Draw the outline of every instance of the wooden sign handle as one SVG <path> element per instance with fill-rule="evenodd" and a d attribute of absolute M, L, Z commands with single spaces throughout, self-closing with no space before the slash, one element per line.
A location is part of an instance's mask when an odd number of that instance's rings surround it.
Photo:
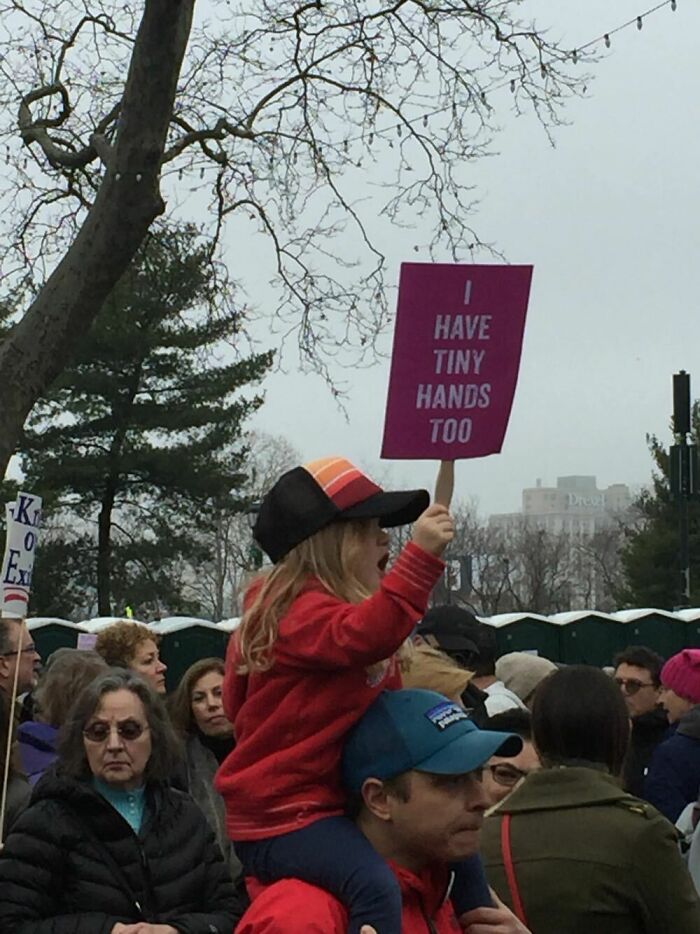
<path fill-rule="evenodd" d="M 454 461 L 442 460 L 440 464 L 436 481 L 435 489 L 434 502 L 449 508 L 451 503 L 454 489 Z"/>

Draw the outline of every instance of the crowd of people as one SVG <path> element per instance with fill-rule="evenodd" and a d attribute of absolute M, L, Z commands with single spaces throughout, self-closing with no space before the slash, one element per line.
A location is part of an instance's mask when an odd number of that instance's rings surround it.
<path fill-rule="evenodd" d="M 227 658 L 197 660 L 169 695 L 155 633 L 127 619 L 100 632 L 94 650 L 60 649 L 42 663 L 22 619 L 0 618 L 0 752 L 5 773 L 0 818 L 0 934 L 341 934 L 455 934 L 657 934 L 700 934 L 700 649 L 685 649 L 668 659 L 637 645 L 617 655 L 609 672 L 587 666 L 560 666 L 531 652 L 498 653 L 494 630 L 459 606 L 428 606 L 454 528 L 449 510 L 420 490 L 385 492 L 349 462 L 334 457 L 288 471 L 262 502 L 254 534 L 272 564 L 247 590 L 242 623 L 229 642 Z M 388 527 L 412 523 L 412 535 L 390 566 Z"/>

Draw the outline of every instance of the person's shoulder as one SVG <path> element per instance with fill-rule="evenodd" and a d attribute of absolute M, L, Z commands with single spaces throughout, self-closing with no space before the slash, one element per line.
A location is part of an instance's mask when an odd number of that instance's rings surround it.
<path fill-rule="evenodd" d="M 659 819 L 663 820 L 662 816 L 654 806 L 648 802 L 631 795 L 625 794 L 615 801 L 614 805 L 624 813 L 630 816 L 632 820 L 640 820 L 647 821 Z"/>
<path fill-rule="evenodd" d="M 253 880 L 250 885 L 253 901 L 236 928 L 237 934 L 344 934 L 347 927 L 347 916 L 340 902 L 324 890 L 298 879 L 285 879 L 268 886 L 261 886 Z"/>
<path fill-rule="evenodd" d="M 201 823 L 200 818 L 206 825 L 206 820 L 199 806 L 188 791 L 184 791 L 178 784 L 173 784 L 173 777 L 170 781 L 159 786 L 158 793 L 161 797 L 161 805 L 171 808 L 182 817 L 193 820 L 197 823 Z"/>
<path fill-rule="evenodd" d="M 624 795 L 613 803 L 618 817 L 618 825 L 623 824 L 627 835 L 633 835 L 639 839 L 670 838 L 676 840 L 678 836 L 677 832 L 670 822 L 653 804 L 630 795 Z M 630 847 L 634 848 L 635 844 L 631 842 Z"/>
<path fill-rule="evenodd" d="M 692 761 L 700 760 L 700 738 L 687 735 L 674 731 L 656 746 L 652 755 L 650 767 L 658 767 L 659 765 L 685 763 Z"/>

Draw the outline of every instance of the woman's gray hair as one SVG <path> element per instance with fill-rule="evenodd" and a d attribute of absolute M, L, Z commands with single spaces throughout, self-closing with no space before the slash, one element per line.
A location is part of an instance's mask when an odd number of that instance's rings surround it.
<path fill-rule="evenodd" d="M 144 780 L 165 782 L 171 778 L 182 754 L 180 743 L 170 722 L 164 705 L 159 697 L 140 676 L 129 670 L 113 669 L 108 673 L 97 678 L 82 691 L 71 708 L 59 735 L 58 752 L 60 773 L 80 779 L 91 774 L 84 747 L 83 730 L 106 694 L 126 689 L 136 695 L 142 702 L 151 734 L 152 751 L 144 772 Z"/>

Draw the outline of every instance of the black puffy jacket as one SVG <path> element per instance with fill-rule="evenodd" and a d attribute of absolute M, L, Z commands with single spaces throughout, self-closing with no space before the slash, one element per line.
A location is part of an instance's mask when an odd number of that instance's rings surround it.
<path fill-rule="evenodd" d="M 183 934 L 230 934 L 241 913 L 232 883 L 212 833 L 197 805 L 182 793 L 161 785 L 147 789 L 143 823 L 138 837 L 118 812 L 85 782 L 49 773 L 36 786 L 30 807 L 16 820 L 0 858 L 0 934 L 109 934 L 116 923 L 148 922 L 171 925 Z"/>

